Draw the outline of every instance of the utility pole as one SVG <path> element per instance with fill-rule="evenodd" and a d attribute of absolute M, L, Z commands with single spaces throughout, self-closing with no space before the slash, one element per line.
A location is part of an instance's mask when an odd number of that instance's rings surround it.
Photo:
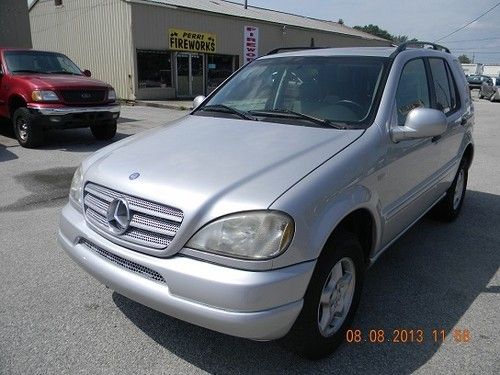
<path fill-rule="evenodd" d="M 245 0 L 244 3 L 244 8 L 247 9 L 248 5 L 248 0 Z"/>

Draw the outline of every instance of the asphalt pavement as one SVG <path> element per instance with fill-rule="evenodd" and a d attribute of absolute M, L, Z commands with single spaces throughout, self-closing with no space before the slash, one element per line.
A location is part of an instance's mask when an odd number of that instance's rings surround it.
<path fill-rule="evenodd" d="M 370 330 L 383 330 L 390 342 L 377 343 L 365 342 L 344 344 L 330 358 L 314 362 L 301 359 L 272 342 L 262 343 L 227 336 L 174 319 L 136 303 L 106 288 L 78 267 L 56 244 L 59 213 L 66 200 L 72 173 L 84 158 L 108 142 L 95 142 L 88 129 L 52 132 L 45 147 L 33 150 L 19 147 L 6 123 L 0 126 L 0 374 L 111 374 L 187 373 L 248 374 L 284 373 L 367 374 L 499 374 L 500 368 L 500 104 L 476 100 L 475 157 L 469 176 L 468 191 L 461 216 L 453 224 L 442 224 L 425 217 L 390 248 L 368 272 L 361 304 L 353 326 L 368 338 Z M 168 126 L 167 122 L 186 114 L 182 111 L 145 107 L 123 107 L 117 140 L 157 126 Z M 422 330 L 425 339 L 419 343 L 391 342 L 396 329 Z M 444 342 L 440 341 L 442 329 L 447 334 Z M 435 343 L 434 329 L 439 337 Z"/>

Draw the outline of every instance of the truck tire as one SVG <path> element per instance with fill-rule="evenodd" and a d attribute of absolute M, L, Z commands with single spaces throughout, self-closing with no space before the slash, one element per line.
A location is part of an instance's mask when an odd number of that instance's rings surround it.
<path fill-rule="evenodd" d="M 14 133 L 19 143 L 23 147 L 30 148 L 34 148 L 40 146 L 43 142 L 43 129 L 39 126 L 33 123 L 33 117 L 30 112 L 27 108 L 22 107 L 15 110 L 12 117 L 13 127 Z"/>
<path fill-rule="evenodd" d="M 466 159 L 462 159 L 454 180 L 443 199 L 433 208 L 431 213 L 432 217 L 438 220 L 450 222 L 456 219 L 459 214 L 464 201 L 468 177 L 468 163 Z"/>
<path fill-rule="evenodd" d="M 364 276 L 365 266 L 363 260 L 363 252 L 359 240 L 349 232 L 339 231 L 325 248 L 318 259 L 315 269 L 304 298 L 304 304 L 301 312 L 289 333 L 281 340 L 281 344 L 299 355 L 308 359 L 318 359 L 328 356 L 344 341 L 348 329 L 353 319 L 359 303 Z"/>
<path fill-rule="evenodd" d="M 112 139 L 115 135 L 117 130 L 117 122 L 118 121 L 114 120 L 113 121 L 101 124 L 91 125 L 91 131 L 94 137 L 98 140 L 108 140 Z"/>

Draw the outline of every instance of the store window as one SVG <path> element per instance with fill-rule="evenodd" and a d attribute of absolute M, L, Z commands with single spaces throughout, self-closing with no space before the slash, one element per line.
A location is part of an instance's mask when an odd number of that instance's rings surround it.
<path fill-rule="evenodd" d="M 168 51 L 138 50 L 137 53 L 137 58 L 138 80 L 139 88 L 163 88 L 172 87 L 172 70 L 171 53 Z"/>
<path fill-rule="evenodd" d="M 207 54 L 207 93 L 210 93 L 234 72 L 236 66 L 238 66 L 237 56 L 225 55 L 217 55 Z"/>

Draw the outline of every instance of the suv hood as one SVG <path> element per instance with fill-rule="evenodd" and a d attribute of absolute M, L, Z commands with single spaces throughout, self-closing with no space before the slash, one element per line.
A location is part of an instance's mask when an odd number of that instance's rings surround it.
<path fill-rule="evenodd" d="M 31 74 L 21 75 L 19 74 L 14 77 L 21 78 L 25 81 L 29 81 L 32 84 L 33 88 L 48 89 L 60 89 L 83 88 L 108 88 L 110 86 L 104 82 L 84 76 L 69 75 L 63 74 Z"/>
<path fill-rule="evenodd" d="M 83 165 L 84 179 L 125 193 L 181 209 L 184 213 L 184 220 L 197 228 L 212 219 L 233 212 L 267 208 L 282 194 L 300 179 L 361 136 L 365 130 L 340 130 L 222 118 L 189 115 L 173 123 L 133 136 L 102 149 L 85 161 Z M 131 181 L 128 177 L 133 173 L 141 173 L 138 178 Z"/>

